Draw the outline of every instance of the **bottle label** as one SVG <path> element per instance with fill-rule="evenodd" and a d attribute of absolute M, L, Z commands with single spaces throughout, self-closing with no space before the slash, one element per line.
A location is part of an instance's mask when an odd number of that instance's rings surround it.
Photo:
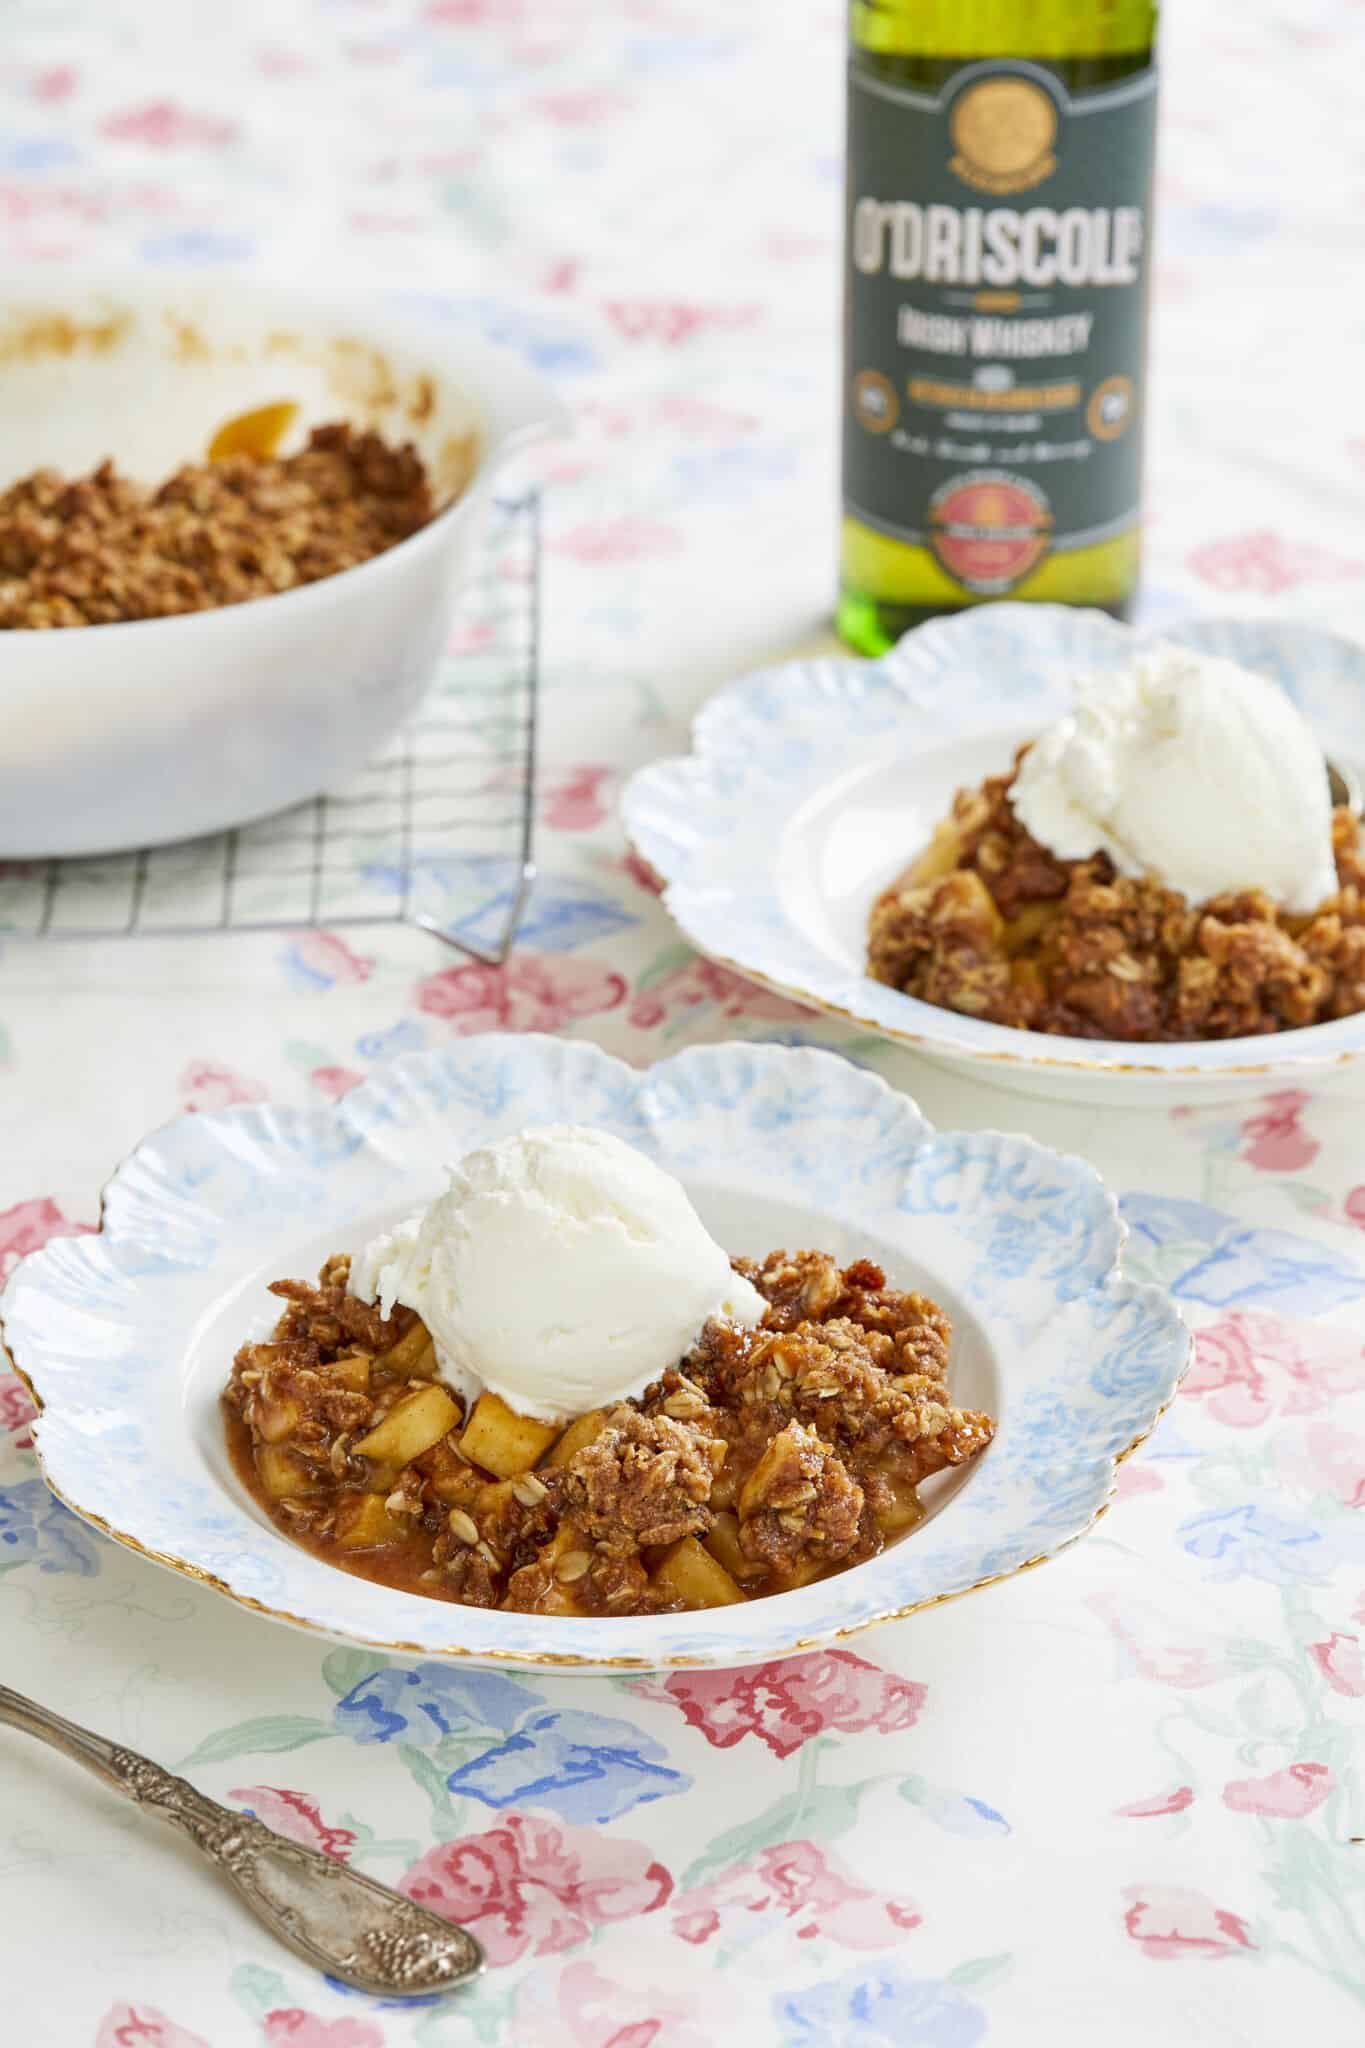
<path fill-rule="evenodd" d="M 1017 59 L 968 63 L 936 95 L 899 87 L 861 70 L 856 55 L 850 66 L 846 242 L 844 492 L 846 513 L 894 539 L 928 548 L 960 587 L 985 596 L 1009 592 L 1049 554 L 1103 542 L 1138 521 L 1148 236 L 1155 128 L 1155 68 L 1074 97 L 1047 68 Z"/>

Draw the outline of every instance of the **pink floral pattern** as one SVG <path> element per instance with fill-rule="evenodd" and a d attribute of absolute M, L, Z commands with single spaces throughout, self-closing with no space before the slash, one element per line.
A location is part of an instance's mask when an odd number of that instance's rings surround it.
<path fill-rule="evenodd" d="M 202 2036 L 181 2026 L 151 2004 L 121 2002 L 110 2008 L 101 2021 L 94 2038 L 94 2048 L 211 2048 Z"/>
<path fill-rule="evenodd" d="M 1365 1508 L 1365 1436 L 1339 1429 L 1330 1421 L 1314 1421 L 1293 1432 L 1283 1432 L 1276 1445 L 1276 1467 L 1290 1486 L 1311 1496 L 1326 1495 L 1349 1509 Z"/>
<path fill-rule="evenodd" d="M 1249 1952 L 1255 1947 L 1243 1919 L 1196 1891 L 1160 1884 L 1127 1888 L 1123 1894 L 1128 1903 L 1124 1918 L 1125 1931 L 1153 1961 L 1222 1960 Z"/>
<path fill-rule="evenodd" d="M 633 1935 L 609 1968 L 587 1958 L 574 1958 L 562 1965 L 556 1975 L 542 1965 L 521 1980 L 510 2022 L 509 2048 L 654 2048 L 718 2048 L 717 2013 L 702 2015 L 696 1988 L 677 1972 L 675 1958 Z"/>
<path fill-rule="evenodd" d="M 328 2020 L 298 2007 L 272 2009 L 263 2019 L 262 2028 L 266 2048 L 384 2048 L 383 2033 L 376 2022 L 347 2016 Z"/>
<path fill-rule="evenodd" d="M 608 815 L 602 787 L 613 778 L 615 770 L 607 764 L 585 764 L 575 768 L 545 790 L 542 802 L 542 817 L 546 824 L 559 831 L 578 831 L 591 829 L 601 824 Z"/>
<path fill-rule="evenodd" d="M 807 1839 L 766 1846 L 758 1855 L 733 1865 L 722 1877 L 678 1895 L 673 1902 L 672 1926 L 681 1939 L 700 1947 L 722 1931 L 738 1931 L 752 1918 L 778 1918 L 789 1922 L 799 1940 L 821 1936 L 853 1949 L 880 1949 L 894 1944 L 901 1934 L 921 1924 L 921 1910 L 908 1899 L 885 1896 L 857 1882 L 836 1857 Z"/>
<path fill-rule="evenodd" d="M 1189 566 L 1194 575 L 1221 593 L 1242 592 L 1275 597 L 1302 583 L 1350 579 L 1365 575 L 1365 563 L 1310 543 L 1292 541 L 1270 530 L 1258 530 L 1202 544 L 1189 552 Z"/>
<path fill-rule="evenodd" d="M 657 898 L 663 895 L 664 885 L 656 873 L 642 857 L 631 848 L 627 848 L 625 855 L 619 863 L 619 870 L 641 889 Z"/>
<path fill-rule="evenodd" d="M 1203 1640 L 1189 1640 L 1196 1632 L 1193 1626 L 1177 1626 L 1155 1611 L 1104 1593 L 1090 1596 L 1086 1604 L 1104 1620 L 1135 1674 L 1146 1681 L 1180 1690 L 1197 1690 L 1222 1680 L 1234 1667 L 1225 1645 L 1215 1636 L 1202 1631 Z"/>
<path fill-rule="evenodd" d="M 1142 1494 L 1161 1493 L 1165 1483 L 1160 1473 L 1151 1466 L 1129 1457 L 1119 1467 L 1116 1479 L 1116 1491 L 1119 1498 L 1129 1498 Z"/>
<path fill-rule="evenodd" d="M 28 1449 L 32 1447 L 32 1438 L 28 1428 L 38 1411 L 22 1382 L 15 1376 L 0 1370 L 0 1432 L 11 1434 L 15 1449 Z"/>
<path fill-rule="evenodd" d="M 239 1104 L 266 1101 L 268 1092 L 262 1085 L 227 1066 L 208 1060 L 191 1061 L 181 1072 L 177 1085 L 183 1108 L 192 1112 L 216 1110 Z"/>
<path fill-rule="evenodd" d="M 1365 1656 L 1359 1636 L 1335 1631 L 1327 1638 L 1308 1646 L 1308 1653 L 1331 1690 L 1348 1697 L 1365 1698 Z"/>
<path fill-rule="evenodd" d="M 1182 1785 L 1169 1792 L 1122 1806 L 1116 1809 L 1117 1816 L 1127 1818 L 1144 1818 L 1166 1816 L 1186 1811 L 1194 1802 L 1195 1794 L 1192 1786 Z"/>
<path fill-rule="evenodd" d="M 552 544 L 553 550 L 586 566 L 614 566 L 674 553 L 682 547 L 682 538 L 676 528 L 660 521 L 623 516 L 612 519 L 577 525 L 561 535 Z"/>
<path fill-rule="evenodd" d="M 75 67 L 70 65 L 56 65 L 36 73 L 30 80 L 28 89 L 31 97 L 38 101 L 51 105 L 61 102 L 71 97 L 78 85 L 79 73 Z"/>
<path fill-rule="evenodd" d="M 652 982 L 634 996 L 626 1019 L 633 1028 L 647 1030 L 684 1019 L 691 1013 L 714 1005 L 719 1017 L 729 1021 L 747 1017 L 776 1022 L 798 1021 L 813 1014 L 804 1006 L 766 990 L 728 968 L 696 956 Z"/>
<path fill-rule="evenodd" d="M 688 302 L 657 300 L 611 300 L 605 306 L 606 315 L 623 340 L 636 342 L 660 342 L 670 347 L 694 340 L 707 329 L 728 330 L 752 325 L 759 317 L 759 309 L 752 305 L 710 306 Z"/>
<path fill-rule="evenodd" d="M 18 1203 L 0 1212 L 0 1283 L 5 1282 L 23 1257 L 55 1238 L 90 1233 L 96 1226 L 68 1219 L 50 1197 L 36 1197 Z"/>
<path fill-rule="evenodd" d="M 778 1757 L 787 1757 L 816 1735 L 829 1732 L 897 1731 L 914 1725 L 927 1695 L 923 1685 L 883 1670 L 850 1652 L 833 1650 L 736 1671 L 678 1672 L 661 1681 L 652 1679 L 632 1681 L 630 1689 L 641 1697 L 671 1701 L 714 1748 L 728 1749 L 752 1734 Z"/>
<path fill-rule="evenodd" d="M 1274 1415 L 1311 1413 L 1327 1406 L 1339 1394 L 1365 1387 L 1365 1345 L 1348 1331 L 1329 1324 L 1291 1321 L 1260 1311 L 1238 1311 L 1197 1331 L 1194 1359 L 1180 1391 L 1185 1399 L 1206 1399 L 1211 1418 L 1235 1428 L 1258 1427 Z"/>
<path fill-rule="evenodd" d="M 338 933 L 321 929 L 300 933 L 292 939 L 290 949 L 295 959 L 325 986 L 359 985 L 369 980 L 376 965 L 373 957 L 359 954 Z"/>
<path fill-rule="evenodd" d="M 547 1955 L 576 1945 L 601 1924 L 652 1912 L 666 1903 L 673 1889 L 672 1877 L 642 1843 L 607 1836 L 593 1828 L 560 1826 L 525 1814 L 507 1813 L 491 1830 L 434 1847 L 410 1869 L 401 1886 L 408 1896 L 473 1929 L 492 1964 L 508 1964 L 528 1954 Z"/>
<path fill-rule="evenodd" d="M 418 1010 L 449 1023 L 454 1034 L 464 1036 L 495 1029 L 552 1032 L 568 1024 L 615 1009 L 626 998 L 625 978 L 597 962 L 572 956 L 520 953 L 500 967 L 472 963 L 442 971 L 419 984 L 413 997 Z"/>
<path fill-rule="evenodd" d="M 233 142 L 240 131 L 234 122 L 196 113 L 167 101 L 155 101 L 110 116 L 101 123 L 101 132 L 108 140 L 141 142 L 157 148 L 196 147 L 222 148 Z"/>
<path fill-rule="evenodd" d="M 309 1077 L 312 1087 L 328 1101 L 337 1101 L 361 1082 L 364 1077 L 360 1072 L 340 1065 L 323 1065 L 312 1070 Z"/>
<path fill-rule="evenodd" d="M 1294 1173 L 1311 1165 L 1321 1150 L 1319 1142 L 1303 1129 L 1302 1114 L 1312 1099 L 1301 1090 L 1287 1089 L 1266 1096 L 1264 1109 L 1242 1123 L 1243 1156 L 1249 1163 L 1263 1170 Z"/>
<path fill-rule="evenodd" d="M 356 1839 L 353 1830 L 328 1825 L 322 1820 L 316 1801 L 304 1794 L 287 1788 L 253 1785 L 233 1789 L 228 1796 L 282 1836 L 302 1843 L 340 1862 L 348 1860 Z"/>
<path fill-rule="evenodd" d="M 1223 1803 L 1232 1810 L 1279 1819 L 1304 1819 L 1318 1809 L 1333 1790 L 1334 1778 L 1328 1767 L 1321 1762 L 1299 1762 L 1261 1778 L 1231 1781 L 1223 1789 Z"/>

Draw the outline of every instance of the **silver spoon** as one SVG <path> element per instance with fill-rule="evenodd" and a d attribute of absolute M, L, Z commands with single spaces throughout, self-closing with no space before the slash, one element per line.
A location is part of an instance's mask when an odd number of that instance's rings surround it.
<path fill-rule="evenodd" d="M 470 1933 L 330 1857 L 279 1836 L 255 1818 L 230 1811 L 149 1759 L 89 1732 L 0 1684 L 0 1721 L 37 1737 L 85 1766 L 104 1782 L 181 1830 L 231 1881 L 256 1917 L 303 1960 L 360 1991 L 387 1997 L 418 1997 L 447 1992 L 481 1971 L 484 1955 Z"/>

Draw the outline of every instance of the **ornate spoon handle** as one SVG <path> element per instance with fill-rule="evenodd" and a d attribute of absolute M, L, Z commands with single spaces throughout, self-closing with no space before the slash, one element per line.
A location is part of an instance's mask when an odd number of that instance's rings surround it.
<path fill-rule="evenodd" d="M 81 1763 L 109 1785 L 181 1830 L 232 1882 L 255 1916 L 303 1960 L 359 1990 L 385 1997 L 428 1996 L 450 1990 L 482 1969 L 483 1953 L 471 1934 L 336 1860 L 281 1837 L 254 1818 L 229 1811 L 153 1761 L 87 1731 L 0 1684 L 0 1720 L 37 1737 Z"/>

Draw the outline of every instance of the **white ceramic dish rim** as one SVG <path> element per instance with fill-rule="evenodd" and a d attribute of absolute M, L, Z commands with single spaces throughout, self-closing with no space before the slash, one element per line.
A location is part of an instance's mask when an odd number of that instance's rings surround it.
<path fill-rule="evenodd" d="M 782 995 L 935 1056 L 987 1065 L 1164 1079 L 1291 1075 L 1348 1063 L 1365 1053 L 1365 1014 L 1261 1037 L 1151 1045 L 1035 1034 L 947 1011 L 848 971 L 793 925 L 774 877 L 782 833 L 792 816 L 857 765 L 842 757 L 835 774 L 817 768 L 806 781 L 773 784 L 754 733 L 762 725 L 778 748 L 823 695 L 831 722 L 830 751 L 841 741 L 831 721 L 853 712 L 879 682 L 901 697 L 906 717 L 931 705 L 941 733 L 988 735 L 993 710 L 1000 728 L 1020 723 L 1019 696 L 992 697 L 991 669 L 978 665 L 979 642 L 989 642 L 993 664 L 1020 654 L 1041 685 L 1054 691 L 1069 675 L 1112 664 L 1130 648 L 1173 639 L 1258 665 L 1247 651 L 1272 646 L 1278 658 L 1267 670 L 1281 681 L 1307 682 L 1315 653 L 1348 674 L 1365 705 L 1365 648 L 1340 635 L 1293 621 L 1204 618 L 1137 635 L 1100 612 L 1040 604 L 999 603 L 931 622 L 913 632 L 878 662 L 833 656 L 784 664 L 742 677 L 718 691 L 693 722 L 693 753 L 648 765 L 633 776 L 622 796 L 622 816 L 630 844 L 663 884 L 664 902 L 686 937 L 709 956 Z M 733 826 L 745 807 L 767 827 L 738 854 Z M 710 844 L 717 857 L 704 873 L 695 872 L 694 849 Z M 870 759 L 882 735 L 868 734 L 862 759 Z M 1344 748 L 1348 760 L 1363 750 L 1358 736 Z"/>
<path fill-rule="evenodd" d="M 179 1119 L 148 1138 L 110 1180 L 99 1234 L 57 1241 L 23 1262 L 0 1300 L 6 1344 L 42 1410 L 34 1431 L 44 1478 L 66 1504 L 120 1543 L 279 1621 L 394 1652 L 543 1667 L 639 1668 L 737 1664 L 814 1648 L 1032 1568 L 1087 1532 L 1112 1499 L 1117 1465 L 1150 1432 L 1188 1364 L 1189 1334 L 1167 1295 L 1121 1276 L 1123 1224 L 1092 1168 L 1017 1136 L 933 1132 L 914 1104 L 876 1076 L 826 1051 L 755 1044 L 693 1048 L 641 1074 L 585 1043 L 493 1034 L 400 1061 L 333 1108 L 295 1111 L 254 1107 Z M 372 1214 L 376 1191 L 412 1203 L 414 1146 L 429 1190 L 432 1160 L 521 1123 L 563 1119 L 566 1113 L 618 1129 L 680 1171 L 701 1160 L 788 1199 L 793 1185 L 825 1186 L 830 1143 L 855 1131 L 859 1200 L 882 1217 L 888 1195 L 916 1217 L 913 1231 L 953 1243 L 948 1194 L 955 1174 L 969 1196 L 954 1287 L 976 1307 L 966 1272 L 980 1264 L 979 1230 L 1028 1223 L 1046 1270 L 1001 1282 L 1003 1329 L 1018 1323 L 1017 1356 L 1069 1357 L 1071 1380 L 1047 1378 L 1049 1485 L 1033 1520 L 1011 1525 L 1011 1487 L 1039 1489 L 1039 1475 L 1011 1445 L 1008 1401 L 997 1442 L 938 1516 L 877 1559 L 802 1591 L 710 1614 L 568 1622 L 429 1602 L 338 1571 L 249 1516 L 218 1487 L 140 1456 L 135 1472 L 98 1454 L 99 1439 L 135 1423 L 138 1398 L 150 1403 L 149 1437 L 161 1426 L 155 1364 L 120 1393 L 116 1359 L 139 1345 L 190 1341 L 174 1293 L 190 1252 L 224 1233 L 245 1235 L 258 1262 L 261 1240 L 302 1205 L 312 1219 L 334 1176 L 361 1177 Z M 289 1598 L 262 1598 L 252 1590 L 251 1558 L 283 1572 Z M 1070 1449 L 1050 1435 L 1059 1384 L 1079 1417 Z M 172 1493 L 168 1536 L 152 1534 L 157 1485 Z M 82 1353 L 102 1361 L 97 1385 L 81 1367 Z M 1088 1394 L 1102 1363 L 1115 1384 Z M 290 1262 L 286 1243 L 270 1262 L 276 1272 Z M 992 1458 L 990 1487 L 972 1492 Z"/>
<path fill-rule="evenodd" d="M 406 314 L 380 296 L 370 297 L 242 281 L 233 288 L 259 306 L 295 310 L 316 325 L 334 320 L 363 340 L 418 354 L 429 353 L 433 363 L 458 350 L 460 375 L 480 413 L 478 461 L 465 486 L 422 527 L 382 553 L 318 581 L 247 600 L 253 605 L 290 606 L 292 616 L 328 602 L 332 587 L 343 578 L 349 591 L 394 563 L 444 546 L 451 523 L 488 489 L 493 475 L 515 454 L 541 440 L 572 433 L 572 413 L 547 382 L 517 356 L 464 327 L 453 329 L 432 318 Z M 166 271 L 153 283 L 139 276 L 95 275 L 76 286 L 64 281 L 10 277 L 0 280 L 0 311 L 8 300 L 31 298 L 46 305 L 95 301 L 105 296 L 143 310 L 208 287 L 204 274 Z M 231 606 L 150 619 L 115 621 L 79 630 L 100 633 L 101 644 L 137 645 L 132 637 L 156 632 L 167 643 L 175 632 L 192 637 Z M 48 645 L 56 636 L 47 629 L 12 628 L 4 636 L 12 645 Z"/>

